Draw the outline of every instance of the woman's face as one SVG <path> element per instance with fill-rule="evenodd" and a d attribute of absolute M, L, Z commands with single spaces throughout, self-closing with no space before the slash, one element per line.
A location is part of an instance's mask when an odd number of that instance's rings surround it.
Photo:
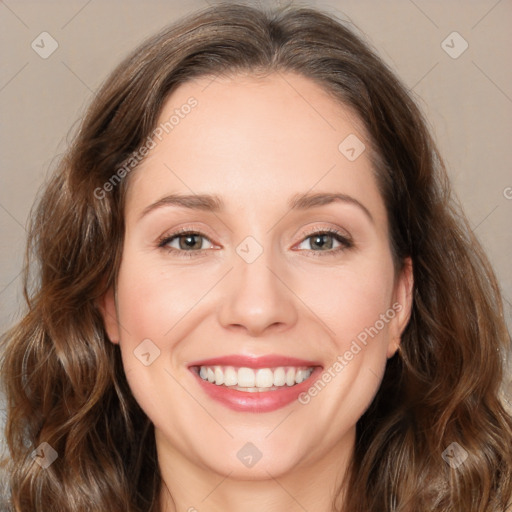
<path fill-rule="evenodd" d="M 126 199 L 126 230 L 116 296 L 110 291 L 104 299 L 104 318 L 111 341 L 120 344 L 125 372 L 135 398 L 154 424 L 159 458 L 178 468 L 255 479 L 339 466 L 353 448 L 356 422 L 370 404 L 380 384 L 387 359 L 395 353 L 410 312 L 411 267 L 396 276 L 389 246 L 386 209 L 370 165 L 368 141 L 358 120 L 309 79 L 290 73 L 277 73 L 261 79 L 247 74 L 230 79 L 203 78 L 181 85 L 166 102 L 145 160 L 131 176 Z"/>

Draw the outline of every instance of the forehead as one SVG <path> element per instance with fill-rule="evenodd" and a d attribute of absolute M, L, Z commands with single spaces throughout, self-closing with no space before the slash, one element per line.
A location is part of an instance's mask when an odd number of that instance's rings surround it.
<path fill-rule="evenodd" d="M 182 84 L 167 98 L 157 124 L 161 129 L 149 154 L 131 176 L 127 202 L 138 208 L 166 193 L 207 193 L 224 196 L 226 204 L 241 207 L 249 203 L 269 208 L 268 203 L 283 204 L 296 193 L 326 191 L 350 194 L 371 203 L 377 217 L 385 213 L 371 164 L 369 142 L 362 124 L 355 114 L 313 81 L 295 73 L 278 72 L 266 76 L 236 75 L 229 77 L 202 77 Z M 347 139 L 357 152 L 365 148 L 357 159 L 347 158 Z"/>

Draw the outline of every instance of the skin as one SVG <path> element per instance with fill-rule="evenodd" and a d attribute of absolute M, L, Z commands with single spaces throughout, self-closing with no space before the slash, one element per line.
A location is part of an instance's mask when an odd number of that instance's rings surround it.
<path fill-rule="evenodd" d="M 104 320 L 111 342 L 120 344 L 125 372 L 134 396 L 154 424 L 159 462 L 165 484 L 162 489 L 163 511 L 330 511 L 335 486 L 339 484 L 354 446 L 356 422 L 370 404 L 380 385 L 387 360 L 397 349 L 411 310 L 412 271 L 409 259 L 400 274 L 395 273 L 389 243 L 387 214 L 369 160 L 369 147 L 352 163 L 337 148 L 349 133 L 367 141 L 361 122 L 315 83 L 291 72 L 265 76 L 239 75 L 230 78 L 206 77 L 182 84 L 167 100 L 159 121 L 164 122 L 193 95 L 199 104 L 154 147 L 138 169 L 131 174 L 125 209 L 126 232 L 116 292 L 111 289 L 103 299 Z M 230 354 L 257 355 L 276 354 L 320 361 L 325 369 L 331 367 L 365 328 L 371 326 L 397 302 L 402 308 L 306 406 L 296 402 L 270 413 L 235 412 L 206 396 L 187 367 L 193 361 Z M 170 193 L 220 195 L 226 210 L 216 213 L 169 205 L 152 210 L 141 218 L 144 209 Z M 195 239 L 203 254 L 188 259 L 158 246 L 158 240 L 183 226 L 206 235 Z M 292 212 L 286 203 L 293 195 L 308 192 L 339 192 L 355 198 L 369 210 L 372 220 L 357 205 L 340 201 Z M 327 248 L 318 247 L 310 233 L 334 228 L 351 237 L 354 247 L 333 253 L 340 244 L 327 236 Z M 264 251 L 253 263 L 247 263 L 235 250 L 248 235 L 254 238 Z M 151 339 L 161 354 L 147 367 L 132 353 L 143 339 Z M 235 455 L 249 441 L 263 454 L 258 463 L 249 469 Z M 179 237 L 170 244 L 179 251 Z"/>

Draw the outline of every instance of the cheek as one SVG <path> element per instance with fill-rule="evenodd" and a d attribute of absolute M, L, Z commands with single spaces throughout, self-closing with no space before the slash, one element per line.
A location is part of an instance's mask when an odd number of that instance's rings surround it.
<path fill-rule="evenodd" d="M 303 289 L 304 294 L 309 293 L 308 301 L 311 308 L 321 319 L 330 336 L 325 337 L 321 347 L 326 363 L 322 374 L 298 400 L 317 421 L 311 427 L 315 436 L 322 437 L 327 444 L 335 443 L 340 432 L 345 432 L 354 426 L 372 401 L 379 388 L 386 367 L 390 328 L 397 314 L 392 304 L 393 292 L 393 274 L 386 266 L 377 264 L 362 273 L 341 272 L 324 283 L 330 283 L 329 293 L 320 294 L 312 287 Z M 333 425 L 332 429 L 325 431 L 325 424 Z"/>
<path fill-rule="evenodd" d="M 145 338 L 157 340 L 159 344 L 174 337 L 171 333 L 183 318 L 197 306 L 201 299 L 215 281 L 211 275 L 188 269 L 170 268 L 157 263 L 149 262 L 142 257 L 135 256 L 124 261 L 121 267 L 119 277 L 118 296 L 120 320 L 126 326 L 125 341 L 133 343 Z"/>
<path fill-rule="evenodd" d="M 373 334 L 372 338 L 385 340 L 390 326 L 391 315 L 384 321 L 380 320 L 392 307 L 394 284 L 394 273 L 391 256 L 383 252 L 373 258 L 357 261 L 355 258 L 351 265 L 336 267 L 311 269 L 308 273 L 297 278 L 297 294 L 320 321 L 333 344 L 332 348 L 339 354 L 349 349 L 352 340 L 359 338 L 363 339 L 370 329 Z M 379 331 L 377 335 L 372 327 Z"/>
<path fill-rule="evenodd" d="M 150 264 L 142 258 L 131 254 L 123 259 L 119 273 L 117 294 L 120 329 L 120 345 L 125 375 L 136 400 L 150 417 L 155 417 L 155 411 L 161 410 L 161 393 L 174 393 L 179 394 L 180 390 L 169 372 L 172 367 L 170 359 L 175 350 L 181 324 L 180 320 L 185 318 L 204 293 L 201 287 L 190 285 L 190 275 L 185 276 L 178 271 L 165 272 L 155 265 Z"/>

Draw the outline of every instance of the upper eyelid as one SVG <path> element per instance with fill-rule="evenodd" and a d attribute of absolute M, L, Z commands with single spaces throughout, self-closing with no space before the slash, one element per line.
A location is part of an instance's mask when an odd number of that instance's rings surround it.
<path fill-rule="evenodd" d="M 306 238 L 315 234 L 321 233 L 332 234 L 336 234 L 344 237 L 348 239 L 352 239 L 352 236 L 345 230 L 341 228 L 329 227 L 330 228 L 318 228 L 306 229 L 306 231 L 302 233 L 302 238 Z"/>

